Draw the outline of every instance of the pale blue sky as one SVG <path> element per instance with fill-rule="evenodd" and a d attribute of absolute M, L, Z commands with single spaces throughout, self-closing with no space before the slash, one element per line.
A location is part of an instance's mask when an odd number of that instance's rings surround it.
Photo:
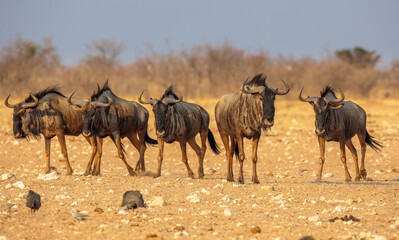
<path fill-rule="evenodd" d="M 98 0 L 70 0 L 66 1 L 56 0 L 0 0 L 0 48 L 8 41 L 19 35 L 26 39 L 40 42 L 43 37 L 50 36 L 62 58 L 62 62 L 67 65 L 74 65 L 86 54 L 85 45 L 99 39 L 112 39 L 125 43 L 126 49 L 122 56 L 123 62 L 131 62 L 136 57 L 143 56 L 146 52 L 146 43 L 150 43 L 156 51 L 168 52 L 168 46 L 175 50 L 205 43 L 220 44 L 227 40 L 231 44 L 239 48 L 254 52 L 262 48 L 274 55 L 281 53 L 286 56 L 300 57 L 309 56 L 319 59 L 326 55 L 326 49 L 333 50 L 361 46 L 369 50 L 373 50 L 382 55 L 383 65 L 388 66 L 393 58 L 399 59 L 399 0 L 336 0 L 332 1 L 318 0 L 247 1 L 229 0 L 203 0 L 199 1 L 179 0 L 112 1 Z"/>

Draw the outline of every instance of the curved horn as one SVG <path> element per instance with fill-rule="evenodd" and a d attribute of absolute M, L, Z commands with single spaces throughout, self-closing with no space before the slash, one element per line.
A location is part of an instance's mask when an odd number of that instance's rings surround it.
<path fill-rule="evenodd" d="M 9 97 L 10 99 L 11 93 L 5 100 L 4 102 L 7 107 L 12 108 L 13 108 L 17 105 L 18 105 L 18 103 L 16 104 L 9 104 L 8 101 Z"/>
<path fill-rule="evenodd" d="M 77 91 L 74 91 L 70 96 L 68 99 L 68 102 L 71 106 L 72 105 L 76 106 L 81 107 L 85 106 L 88 102 L 89 101 L 72 101 L 72 97 L 75 93 Z"/>
<path fill-rule="evenodd" d="M 140 95 L 138 101 L 142 104 L 149 104 L 153 105 L 156 104 L 157 100 L 158 101 L 157 99 L 153 99 L 151 98 L 148 100 L 143 101 L 142 98 L 142 96 L 145 90 L 143 90 Z"/>
<path fill-rule="evenodd" d="M 91 105 L 95 108 L 103 107 L 107 107 L 111 105 L 112 103 L 112 99 L 106 94 L 105 94 L 108 100 L 108 103 L 104 103 L 97 101 L 91 102 Z"/>
<path fill-rule="evenodd" d="M 177 94 L 178 99 L 175 99 L 171 97 L 167 97 L 163 99 L 162 100 L 163 103 L 167 105 L 170 104 L 172 104 L 180 102 L 183 100 L 183 97 L 181 93 L 176 89 L 175 88 L 173 92 L 176 96 Z"/>
<path fill-rule="evenodd" d="M 340 91 L 340 95 L 341 95 L 339 99 L 325 99 L 327 103 L 327 104 L 334 103 L 338 103 L 342 102 L 345 98 L 343 91 L 339 88 L 338 90 Z"/>
<path fill-rule="evenodd" d="M 39 100 L 32 94 L 30 94 L 31 98 L 35 101 L 34 102 L 30 102 L 21 104 L 21 107 L 25 109 L 29 108 L 33 108 L 37 106 L 39 104 Z"/>
<path fill-rule="evenodd" d="M 314 103 L 317 99 L 317 97 L 307 97 L 306 99 L 302 98 L 302 97 L 301 95 L 304 87 L 303 86 L 298 96 L 298 98 L 300 101 Z"/>
<path fill-rule="evenodd" d="M 282 79 L 281 80 L 284 84 L 286 88 L 286 91 L 284 92 L 279 92 L 279 91 L 272 88 L 271 88 L 274 93 L 278 95 L 283 95 L 287 94 L 290 90 L 290 88 L 288 84 Z"/>
<path fill-rule="evenodd" d="M 252 89 L 247 85 L 243 85 L 241 89 L 242 92 L 248 94 L 257 94 L 262 92 L 265 91 L 265 87 L 264 86 L 260 86 L 253 89 Z"/>

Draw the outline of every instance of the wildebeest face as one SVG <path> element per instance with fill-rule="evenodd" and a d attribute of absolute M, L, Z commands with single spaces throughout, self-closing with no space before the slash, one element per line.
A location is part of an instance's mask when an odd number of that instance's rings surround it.
<path fill-rule="evenodd" d="M 272 93 L 274 92 L 267 88 L 262 92 L 259 95 L 259 96 L 262 102 L 263 113 L 263 117 L 262 120 L 265 127 L 272 127 L 274 123 L 274 119 L 275 109 L 274 105 L 275 97 L 275 93 Z"/>
<path fill-rule="evenodd" d="M 83 110 L 82 108 L 83 124 L 83 128 L 82 133 L 84 137 L 90 137 L 92 134 L 92 124 L 96 111 L 95 107 L 94 109 L 89 103 Z"/>
<path fill-rule="evenodd" d="M 319 136 L 325 136 L 326 132 L 326 125 L 327 115 L 328 105 L 324 98 L 319 98 L 318 100 L 313 103 L 310 103 L 313 107 L 315 114 L 315 128 L 316 126 L 315 133 Z"/>
<path fill-rule="evenodd" d="M 21 114 L 22 124 L 22 131 L 25 138 L 28 133 L 31 136 L 37 137 L 40 135 L 39 126 L 36 126 L 34 119 L 33 121 L 32 111 L 25 111 L 23 112 L 25 113 Z"/>
<path fill-rule="evenodd" d="M 27 137 L 25 136 L 27 135 L 23 132 L 22 127 L 22 118 L 25 112 L 24 109 L 21 108 L 20 105 L 18 105 L 14 107 L 13 120 L 13 129 L 14 137 L 18 139 Z"/>
<path fill-rule="evenodd" d="M 153 111 L 155 116 L 155 123 L 156 133 L 158 137 L 163 137 L 165 133 L 166 119 L 167 114 L 169 107 L 168 105 L 163 103 L 162 101 L 158 101 L 153 107 Z"/>

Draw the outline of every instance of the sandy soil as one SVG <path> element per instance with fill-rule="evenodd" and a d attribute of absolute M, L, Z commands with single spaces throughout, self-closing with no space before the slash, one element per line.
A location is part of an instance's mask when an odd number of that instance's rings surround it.
<path fill-rule="evenodd" d="M 216 157 L 208 148 L 204 163 L 206 175 L 204 179 L 187 179 L 187 172 L 182 161 L 178 143 L 165 145 L 165 154 L 162 177 L 155 179 L 150 176 L 156 169 L 158 148 L 149 148 L 146 153 L 146 165 L 148 172 L 141 177 L 129 177 L 122 161 L 117 158 L 116 148 L 109 138 L 104 141 L 101 177 L 82 176 L 90 154 L 90 148 L 83 137 L 67 137 L 68 150 L 74 172 L 73 176 L 66 176 L 65 162 L 60 162 L 60 148 L 55 137 L 52 142 L 52 160 L 53 180 L 42 180 L 45 160 L 44 149 L 44 140 L 36 141 L 17 140 L 13 138 L 11 110 L 0 106 L 0 174 L 15 175 L 9 179 L 0 180 L 0 239 L 119 239 L 144 239 L 148 238 L 169 239 L 179 238 L 208 239 L 298 239 L 304 236 L 312 236 L 317 239 L 399 239 L 399 182 L 392 180 L 399 177 L 398 143 L 399 139 L 399 101 L 369 102 L 357 101 L 368 113 L 368 131 L 386 146 L 380 154 L 368 148 L 366 159 L 366 168 L 372 181 L 344 183 L 344 169 L 339 158 L 338 143 L 327 143 L 323 182 L 313 182 L 318 168 L 318 146 L 314 131 L 314 112 L 309 104 L 286 101 L 279 97 L 276 102 L 275 126 L 260 140 L 258 168 L 258 176 L 261 184 L 251 184 L 252 162 L 245 160 L 245 185 L 225 181 L 227 166 L 224 153 Z M 123 193 L 128 190 L 140 190 L 148 207 L 125 212 L 120 206 Z M 24 195 L 30 188 L 42 196 L 42 207 L 33 215 L 25 205 Z M 222 145 L 215 124 L 213 114 L 216 100 L 197 100 L 212 116 L 211 128 L 219 145 Z M 126 140 L 128 163 L 135 165 L 139 154 Z M 188 147 L 189 164 L 196 175 L 198 164 L 195 152 Z M 87 214 L 89 219 L 82 221 L 74 219 L 70 212 L 72 208 Z M 166 202 L 166 206 L 150 206 L 152 200 L 159 196 Z M 354 179 L 354 167 L 352 157 L 347 153 L 348 167 Z M 358 221 L 329 220 L 346 216 L 354 216 Z M 250 143 L 246 141 L 247 159 L 250 159 Z M 150 135 L 154 137 L 153 118 L 150 122 Z M 234 175 L 238 177 L 238 162 L 234 162 Z M 360 155 L 360 148 L 356 137 L 354 143 Z M 104 213 L 95 212 L 96 207 L 103 209 Z"/>

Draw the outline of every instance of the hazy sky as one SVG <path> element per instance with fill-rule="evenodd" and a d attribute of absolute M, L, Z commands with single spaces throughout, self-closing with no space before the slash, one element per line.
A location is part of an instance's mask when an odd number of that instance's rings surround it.
<path fill-rule="evenodd" d="M 196 1 L 180 0 L 109 1 L 99 0 L 0 0 L 0 48 L 9 40 L 15 39 L 19 35 L 26 39 L 41 42 L 42 38 L 50 36 L 61 56 L 63 64 L 72 65 L 78 62 L 86 53 L 85 45 L 100 39 L 112 39 L 125 43 L 126 49 L 122 56 L 123 61 L 128 62 L 146 53 L 146 43 L 151 44 L 155 50 L 167 52 L 170 46 L 175 51 L 195 45 L 210 43 L 216 45 L 228 41 L 233 46 L 254 52 L 262 47 L 273 55 L 282 54 L 295 57 L 311 56 L 319 59 L 326 55 L 326 51 L 361 46 L 369 50 L 374 50 L 382 56 L 383 65 L 389 65 L 392 59 L 399 58 L 399 0 L 295 0 L 270 1 L 234 0 L 200 0 Z"/>

